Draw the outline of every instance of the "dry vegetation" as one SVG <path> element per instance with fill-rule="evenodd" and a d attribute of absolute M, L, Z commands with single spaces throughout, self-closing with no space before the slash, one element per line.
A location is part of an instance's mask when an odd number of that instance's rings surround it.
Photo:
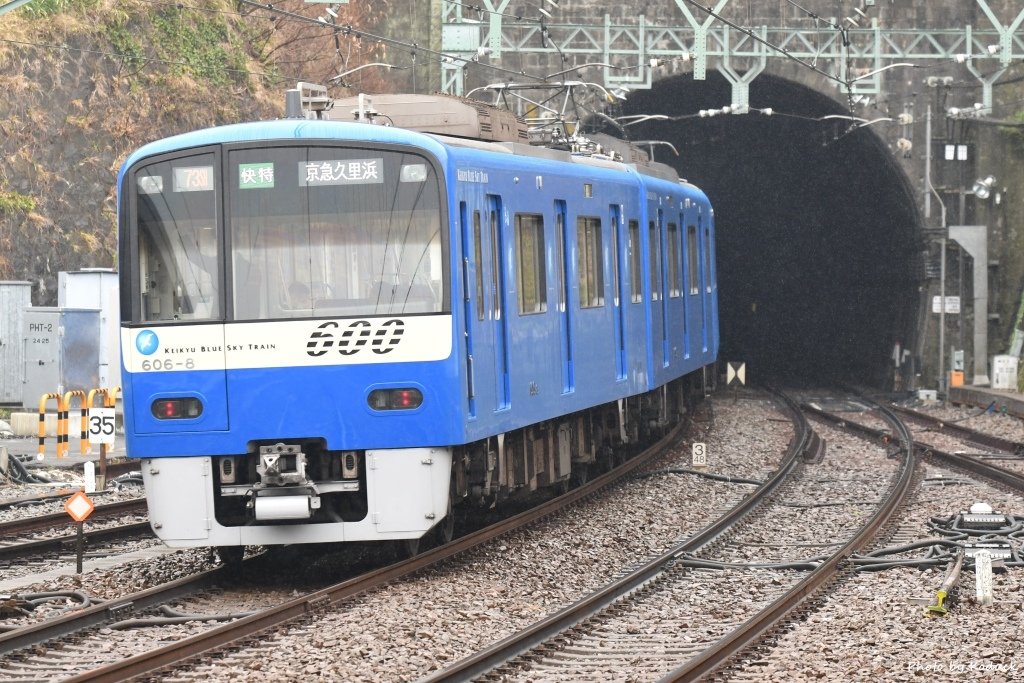
<path fill-rule="evenodd" d="M 116 176 L 121 163 L 132 150 L 153 139 L 211 125 L 278 116 L 283 106 L 283 91 L 297 81 L 323 82 L 336 73 L 379 58 L 383 46 L 257 7 L 221 0 L 196 0 L 186 3 L 134 0 L 37 0 L 0 18 L 0 133 L 0 280 L 32 280 L 34 305 L 55 305 L 57 271 L 116 266 Z M 340 6 L 338 24 L 370 27 L 387 15 L 388 2 Z M 273 7 L 314 18 L 323 6 L 285 0 Z M 385 91 L 386 84 L 369 82 L 366 86 Z"/>

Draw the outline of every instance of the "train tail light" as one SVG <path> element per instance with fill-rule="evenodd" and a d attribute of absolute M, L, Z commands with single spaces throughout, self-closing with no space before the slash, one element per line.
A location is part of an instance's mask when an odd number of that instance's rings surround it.
<path fill-rule="evenodd" d="M 158 399 L 152 403 L 151 410 L 154 417 L 161 420 L 174 419 L 193 419 L 198 417 L 202 414 L 203 408 L 201 401 L 197 398 L 193 397 L 184 397 L 182 398 L 172 398 Z"/>
<path fill-rule="evenodd" d="M 368 398 L 368 402 L 371 408 L 378 411 L 403 410 L 410 410 L 418 408 L 423 403 L 423 396 L 421 391 L 415 388 L 397 388 L 393 389 L 378 389 L 371 392 Z"/>

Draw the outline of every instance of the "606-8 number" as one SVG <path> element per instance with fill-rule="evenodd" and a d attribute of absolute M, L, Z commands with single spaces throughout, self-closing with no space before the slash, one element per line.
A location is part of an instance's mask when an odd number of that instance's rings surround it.
<path fill-rule="evenodd" d="M 194 369 L 195 365 L 195 360 L 190 358 L 184 361 L 178 362 L 170 360 L 142 360 L 141 367 L 143 371 L 159 370 L 172 370 L 176 367 L 183 367 L 186 369 Z"/>

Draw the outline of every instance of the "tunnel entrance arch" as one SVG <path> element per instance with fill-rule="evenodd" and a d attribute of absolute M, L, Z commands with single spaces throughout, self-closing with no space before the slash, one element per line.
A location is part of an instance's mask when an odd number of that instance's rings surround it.
<path fill-rule="evenodd" d="M 761 75 L 750 86 L 750 114 L 699 116 L 700 110 L 715 110 L 730 102 L 731 85 L 719 74 L 711 72 L 703 82 L 682 75 L 656 82 L 650 90 L 634 92 L 621 106 L 621 115 L 660 115 L 626 128 L 632 141 L 661 140 L 672 144 L 679 156 L 663 145 L 650 146 L 656 159 L 677 167 L 680 175 L 704 189 L 716 209 L 722 360 L 744 360 L 755 377 L 827 376 L 887 388 L 907 388 L 916 358 L 918 321 L 922 314 L 922 221 L 913 189 L 889 145 L 870 127 L 855 127 L 850 119 L 836 118 L 850 113 L 833 99 L 808 87 L 775 76 Z M 893 354 L 896 343 L 910 352 L 897 372 Z"/>

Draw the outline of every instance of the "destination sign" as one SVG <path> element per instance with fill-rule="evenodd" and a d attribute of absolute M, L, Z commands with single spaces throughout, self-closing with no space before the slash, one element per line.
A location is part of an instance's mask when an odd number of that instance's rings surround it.
<path fill-rule="evenodd" d="M 383 158 L 372 158 L 370 159 L 332 160 L 313 162 L 299 162 L 299 186 L 309 186 L 372 184 L 383 183 L 382 173 L 383 169 Z"/>

